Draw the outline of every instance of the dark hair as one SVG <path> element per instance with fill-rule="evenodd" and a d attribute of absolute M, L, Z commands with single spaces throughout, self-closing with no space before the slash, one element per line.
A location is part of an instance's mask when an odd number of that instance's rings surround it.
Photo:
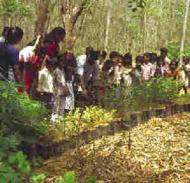
<path fill-rule="evenodd" d="M 90 46 L 86 48 L 85 54 L 88 56 L 89 56 L 91 51 L 93 51 L 93 47 Z"/>
<path fill-rule="evenodd" d="M 5 26 L 3 29 L 2 34 L 3 37 L 7 37 L 8 31 L 9 31 L 9 27 Z"/>
<path fill-rule="evenodd" d="M 157 56 L 156 62 L 159 67 L 160 62 L 161 60 L 164 66 L 166 64 L 164 60 L 160 55 L 158 58 Z"/>
<path fill-rule="evenodd" d="M 50 33 L 45 36 L 44 41 L 45 42 L 54 42 L 58 43 L 61 41 L 59 40 L 62 35 L 64 37 L 66 34 L 65 29 L 61 27 L 55 27 Z"/>
<path fill-rule="evenodd" d="M 168 53 L 168 49 L 164 47 L 163 47 L 159 50 L 164 53 Z"/>
<path fill-rule="evenodd" d="M 132 55 L 130 53 L 126 53 L 123 58 L 123 65 L 126 66 L 131 66 L 132 64 Z"/>
<path fill-rule="evenodd" d="M 175 59 L 172 59 L 170 65 L 169 65 L 171 68 L 171 65 L 175 64 L 177 68 L 179 63 L 177 60 L 178 59 L 173 58 Z"/>
<path fill-rule="evenodd" d="M 107 52 L 105 50 L 101 50 L 100 55 L 105 59 L 107 55 Z"/>
<path fill-rule="evenodd" d="M 157 61 L 157 57 L 158 57 L 156 53 L 151 53 L 151 62 L 156 62 Z"/>
<path fill-rule="evenodd" d="M 136 63 L 141 63 L 142 65 L 143 61 L 143 56 L 139 55 L 136 57 Z"/>
<path fill-rule="evenodd" d="M 23 34 L 24 34 L 22 29 L 18 27 L 10 27 L 8 31 L 6 36 L 5 37 L 6 43 L 11 44 L 17 44 L 22 40 Z"/>
<path fill-rule="evenodd" d="M 112 51 L 111 53 L 110 51 L 109 58 L 112 59 L 119 56 L 119 53 L 116 51 Z"/>
<path fill-rule="evenodd" d="M 98 58 L 98 56 L 97 52 L 93 50 L 94 51 L 91 51 L 87 60 L 87 62 L 91 65 L 93 65 Z"/>
<path fill-rule="evenodd" d="M 129 59 L 133 60 L 132 59 L 132 56 L 129 52 L 125 54 L 124 57 L 124 58 Z"/>

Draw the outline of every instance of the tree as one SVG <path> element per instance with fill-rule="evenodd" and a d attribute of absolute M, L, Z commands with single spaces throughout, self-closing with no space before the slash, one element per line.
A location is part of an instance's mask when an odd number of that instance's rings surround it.
<path fill-rule="evenodd" d="M 186 5 L 186 11 L 184 19 L 183 30 L 181 43 L 180 54 L 180 65 L 182 65 L 183 55 L 184 49 L 185 39 L 186 37 L 187 23 L 189 12 L 190 0 L 187 0 Z"/>
<path fill-rule="evenodd" d="M 72 0 L 61 0 L 61 5 L 60 3 L 61 9 L 61 11 L 62 21 L 66 31 L 65 44 L 65 45 L 63 48 L 63 49 L 72 50 L 75 42 L 76 37 L 74 32 L 75 26 L 76 23 L 78 19 L 82 13 L 86 8 L 89 4 L 94 2 L 97 0 L 84 0 L 76 5 L 75 4 Z"/>
<path fill-rule="evenodd" d="M 50 18 L 50 3 L 51 5 L 50 1 L 44 0 L 36 0 L 36 14 L 37 16 L 35 24 L 35 35 L 43 34 L 45 32 L 49 18 Z"/>

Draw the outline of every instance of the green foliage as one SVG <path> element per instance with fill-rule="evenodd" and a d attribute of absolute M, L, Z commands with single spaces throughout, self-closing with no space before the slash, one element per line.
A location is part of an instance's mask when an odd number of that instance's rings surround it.
<path fill-rule="evenodd" d="M 95 106 L 90 106 L 92 107 L 87 107 L 83 110 L 78 108 L 74 111 L 73 112 L 69 112 L 64 118 L 60 118 L 55 124 L 49 124 L 49 122 L 44 122 L 49 128 L 48 133 L 54 140 L 58 141 L 64 139 L 62 138 L 67 138 L 77 134 L 82 131 L 91 129 L 97 126 L 104 125 L 102 124 L 108 123 L 116 119 L 115 114 L 115 110 L 109 110 L 109 111 L 103 108 Z"/>
<path fill-rule="evenodd" d="M 27 133 L 32 135 L 33 136 L 32 132 L 36 131 L 38 133 L 42 133 L 44 132 L 44 128 L 42 128 L 42 124 L 39 122 L 46 116 L 47 112 L 44 106 L 43 106 L 38 102 L 31 100 L 28 96 L 23 94 L 21 95 L 17 93 L 15 84 L 3 82 L 1 80 L 0 85 L 0 121 L 3 126 L 4 124 L 4 130 L 7 133 L 14 131 L 20 134 Z"/>
<path fill-rule="evenodd" d="M 32 9 L 31 9 L 30 5 L 26 5 L 26 4 L 19 0 L 1 0 L 0 2 L 1 12 L 0 14 L 3 15 L 13 18 L 18 17 L 30 17 L 32 13 Z"/>
<path fill-rule="evenodd" d="M 76 176 L 75 172 L 71 171 L 70 172 L 66 172 L 63 177 L 62 177 L 55 183 L 76 183 Z M 84 183 L 96 183 L 96 177 L 87 177 Z"/>
<path fill-rule="evenodd" d="M 171 43 L 167 45 L 168 50 L 169 54 L 168 52 L 170 58 L 179 58 L 180 54 L 180 44 L 176 43 Z M 188 47 L 186 48 L 185 49 L 183 55 L 184 56 L 190 56 L 190 48 Z"/>
<path fill-rule="evenodd" d="M 45 180 L 46 176 L 45 174 L 42 174 L 38 175 L 33 175 L 31 179 L 32 183 L 41 183 Z"/>
<path fill-rule="evenodd" d="M 134 112 L 149 109 L 149 108 L 160 107 L 165 104 L 170 104 L 176 102 L 179 96 L 179 92 L 182 87 L 182 85 L 176 80 L 171 79 L 167 78 L 153 78 L 152 80 L 144 82 L 140 85 L 135 87 L 124 88 L 120 88 L 119 87 L 118 92 L 115 87 L 112 88 L 107 91 L 106 99 L 104 104 L 106 108 L 111 109 L 115 109 L 117 110 L 117 114 L 121 117 L 128 117 L 128 115 Z M 119 97 L 116 97 L 116 92 Z"/>
<path fill-rule="evenodd" d="M 178 96 L 181 86 L 178 81 L 171 79 L 164 78 L 160 77 L 162 78 L 154 78 L 149 81 L 143 83 L 139 86 L 136 87 L 132 89 L 130 99 L 132 104 L 135 101 L 140 104 L 141 103 L 149 103 L 147 104 L 156 103 L 169 103 L 174 101 Z"/>
<path fill-rule="evenodd" d="M 20 151 L 18 151 L 18 146 L 20 143 L 19 138 L 15 135 L 11 135 L 13 136 L 0 136 L 0 182 L 3 183 L 8 183 L 6 182 L 15 183 L 21 183 L 30 182 L 30 178 L 32 181 L 32 183 L 38 183 L 43 180 L 45 179 L 45 175 L 41 174 L 42 175 L 33 175 L 32 177 L 32 172 L 30 164 L 28 160 L 27 159 L 26 155 L 22 154 L 24 153 Z"/>

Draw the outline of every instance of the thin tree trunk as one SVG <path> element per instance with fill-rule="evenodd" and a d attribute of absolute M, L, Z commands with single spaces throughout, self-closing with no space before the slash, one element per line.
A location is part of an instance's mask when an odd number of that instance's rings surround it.
<path fill-rule="evenodd" d="M 187 23 L 189 12 L 190 0 L 187 0 L 186 5 L 186 11 L 184 19 L 183 30 L 181 43 L 180 54 L 180 65 L 182 65 L 183 57 L 184 49 L 186 34 L 187 27 Z"/>
<path fill-rule="evenodd" d="M 107 18 L 106 29 L 105 40 L 104 49 L 108 49 L 109 34 L 110 27 L 111 17 L 111 7 L 112 9 L 111 5 L 112 5 L 110 0 L 107 0 L 106 2 L 106 6 L 108 10 L 107 14 Z"/>
<path fill-rule="evenodd" d="M 36 3 L 37 9 L 36 14 L 37 12 L 37 19 L 35 23 L 35 35 L 44 34 L 46 31 L 48 21 L 50 17 L 50 15 L 49 8 L 51 3 L 49 2 L 51 1 L 43 0 L 37 0 Z"/>

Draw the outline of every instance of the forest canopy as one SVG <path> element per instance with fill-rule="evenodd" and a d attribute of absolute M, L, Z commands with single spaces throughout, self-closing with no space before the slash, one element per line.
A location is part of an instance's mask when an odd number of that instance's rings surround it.
<path fill-rule="evenodd" d="M 5 26 L 13 26 L 18 25 L 24 29 L 25 35 L 21 46 L 25 46 L 33 38 L 35 34 L 43 33 L 47 32 L 56 26 L 64 26 L 70 37 L 65 40 L 70 43 L 69 47 L 74 50 L 77 54 L 84 52 L 85 47 L 90 45 L 98 49 L 117 50 L 123 52 L 130 51 L 135 54 L 151 50 L 157 51 L 161 47 L 172 43 L 174 45 L 180 45 L 183 29 L 183 23 L 185 14 L 186 0 L 167 0 L 163 1 L 153 0 L 85 0 L 52 0 L 48 1 L 44 0 L 0 0 L 0 15 L 1 19 L 0 24 L 1 29 Z M 190 34 L 190 24 L 188 20 L 187 25 L 187 33 L 185 45 L 190 45 L 188 38 Z M 69 20 L 65 19 L 67 15 L 72 15 Z"/>

